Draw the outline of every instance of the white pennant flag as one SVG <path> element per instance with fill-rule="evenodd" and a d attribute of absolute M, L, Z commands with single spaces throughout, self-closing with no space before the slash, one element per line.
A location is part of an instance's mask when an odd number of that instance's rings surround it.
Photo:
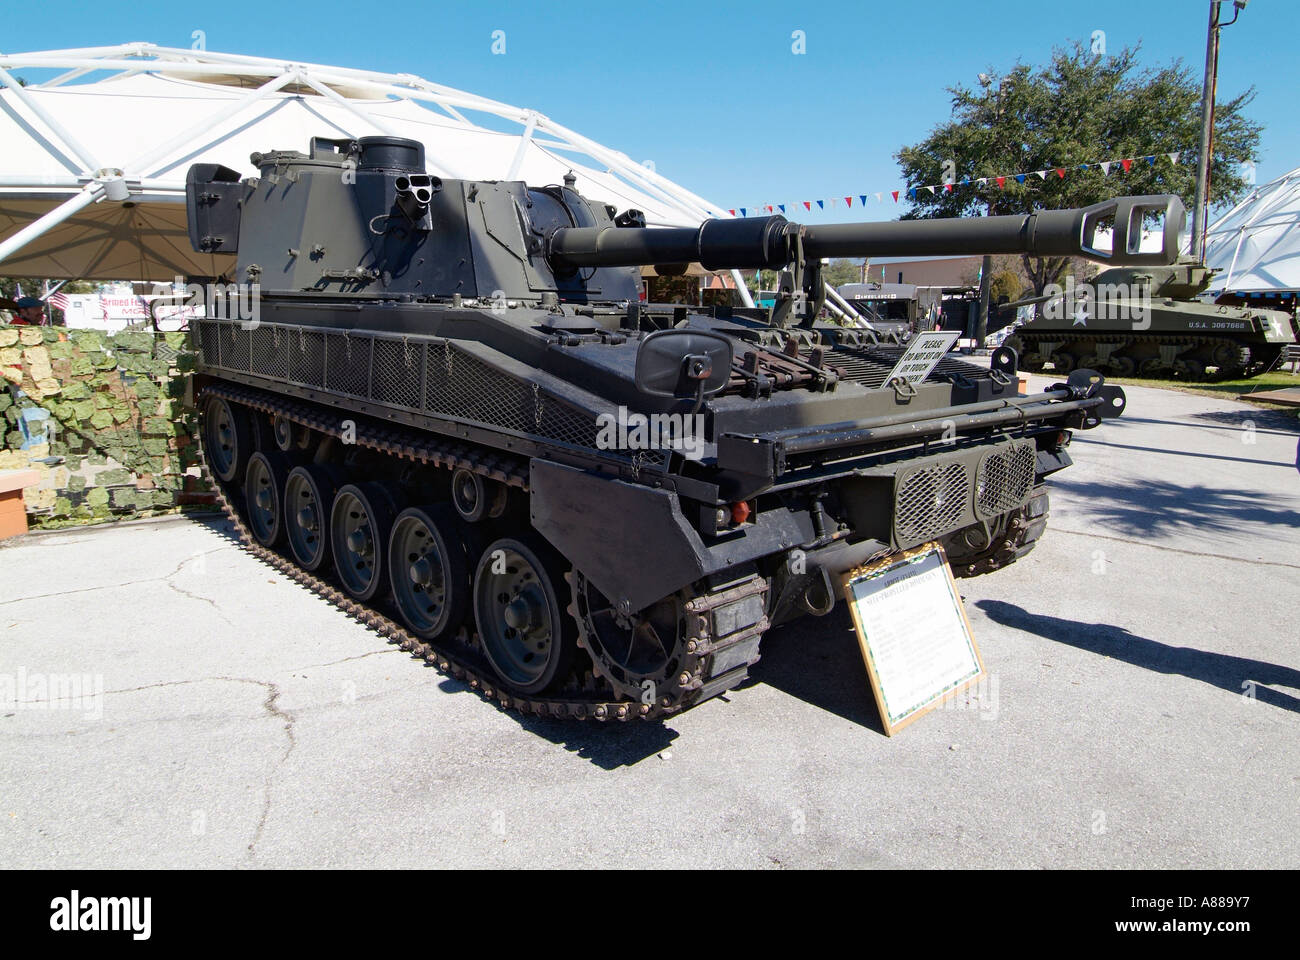
<path fill-rule="evenodd" d="M 1047 171 L 1035 171 L 1040 180 L 1045 180 L 1046 175 Z"/>
<path fill-rule="evenodd" d="M 931 195 L 935 194 L 935 186 L 926 186 L 925 188 Z"/>
<path fill-rule="evenodd" d="M 1175 152 L 1167 154 L 1167 156 L 1173 164 L 1178 164 L 1179 160 L 1180 152 Z"/>
<path fill-rule="evenodd" d="M 831 198 L 831 203 L 833 208 L 837 207 L 840 201 L 838 197 L 833 197 L 835 198 Z"/>
<path fill-rule="evenodd" d="M 883 202 L 883 193 L 877 192 L 875 196 L 878 202 Z"/>
<path fill-rule="evenodd" d="M 1108 175 L 1113 162 L 1109 161 L 1100 163 L 1101 169 L 1102 167 L 1104 175 Z"/>
<path fill-rule="evenodd" d="M 979 178 L 976 182 L 979 187 L 982 187 L 986 185 L 988 181 L 987 178 Z"/>

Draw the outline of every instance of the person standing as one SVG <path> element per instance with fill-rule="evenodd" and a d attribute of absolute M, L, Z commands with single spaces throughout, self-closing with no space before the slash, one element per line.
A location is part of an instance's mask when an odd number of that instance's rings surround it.
<path fill-rule="evenodd" d="M 46 325 L 45 304 L 40 299 L 29 296 L 24 296 L 17 300 L 12 323 L 14 325 L 24 325 L 41 326 Z"/>

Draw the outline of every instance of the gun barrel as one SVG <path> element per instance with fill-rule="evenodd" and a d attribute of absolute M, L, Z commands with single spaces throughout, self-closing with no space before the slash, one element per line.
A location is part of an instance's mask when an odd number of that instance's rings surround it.
<path fill-rule="evenodd" d="M 1024 253 L 1034 256 L 1080 256 L 1117 265 L 1172 264 L 1177 258 L 1186 215 L 1180 198 L 1170 195 L 1119 198 L 1082 208 L 993 217 L 936 219 L 813 226 L 800 226 L 780 216 L 707 221 L 699 227 L 653 229 L 610 227 L 560 228 L 551 233 L 546 254 L 553 265 L 563 269 L 699 262 L 707 269 L 783 268 L 795 255 L 794 237 L 802 233 L 803 254 L 810 259 L 879 256 L 933 256 Z M 1140 250 L 1144 220 L 1151 216 L 1163 216 L 1160 250 Z M 1110 229 L 1110 245 L 1099 243 L 1098 232 Z"/>

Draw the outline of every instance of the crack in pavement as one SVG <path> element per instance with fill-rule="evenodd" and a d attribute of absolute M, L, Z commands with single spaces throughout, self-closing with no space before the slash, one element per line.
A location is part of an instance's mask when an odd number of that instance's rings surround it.
<path fill-rule="evenodd" d="M 296 746 L 296 737 L 293 726 L 295 721 L 294 715 L 276 706 L 281 693 L 277 684 L 267 682 L 268 696 L 262 705 L 269 715 L 284 719 L 284 728 L 288 741 L 285 751 L 274 768 L 268 773 L 264 788 L 265 792 L 263 808 L 252 839 L 247 847 L 248 859 L 252 860 L 256 852 L 256 846 L 263 834 L 272 804 L 272 792 L 275 773 L 286 761 Z"/>
<path fill-rule="evenodd" d="M 178 563 L 170 573 L 160 576 L 61 591 L 53 593 L 21 597 L 0 601 L 0 606 L 29 601 L 58 598 L 81 593 L 115 589 L 142 584 L 166 582 L 180 573 L 181 569 L 189 562 L 226 549 L 228 547 L 219 547 L 211 550 L 194 553 Z M 196 599 L 208 599 L 200 597 L 192 597 Z"/>
<path fill-rule="evenodd" d="M 105 691 L 103 695 L 132 692 L 209 682 L 228 682 L 254 685 L 264 688 L 268 693 L 261 706 L 268 716 L 282 720 L 287 742 L 284 752 L 266 777 L 264 784 L 264 795 L 262 809 L 252 839 L 247 846 L 248 856 L 252 858 L 265 827 L 272 803 L 273 782 L 279 767 L 285 763 L 297 744 L 294 726 L 297 717 L 277 705 L 282 693 L 278 683 L 250 678 L 222 676 L 173 681 L 163 681 L 131 688 L 125 688 Z"/>

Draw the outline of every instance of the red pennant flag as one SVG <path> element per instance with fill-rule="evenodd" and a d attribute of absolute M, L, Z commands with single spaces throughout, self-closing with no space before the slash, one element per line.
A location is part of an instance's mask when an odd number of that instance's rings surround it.
<path fill-rule="evenodd" d="M 852 198 L 850 195 L 845 197 L 846 206 L 851 207 L 852 202 Z"/>
<path fill-rule="evenodd" d="M 811 202 L 807 201 L 803 201 L 803 205 L 805 206 L 806 210 L 810 210 L 811 208 Z"/>
<path fill-rule="evenodd" d="M 894 201 L 898 203 L 899 195 L 899 191 L 896 190 L 891 192 Z"/>
<path fill-rule="evenodd" d="M 999 188 L 1003 190 L 1006 177 L 1000 176 L 995 179 Z"/>
<path fill-rule="evenodd" d="M 945 192 L 951 192 L 953 187 L 952 183 L 945 183 L 944 188 Z"/>
<path fill-rule="evenodd" d="M 733 217 L 734 217 L 736 212 L 735 209 L 731 209 L 730 211 L 729 209 L 729 214 Z"/>
<path fill-rule="evenodd" d="M 1132 159 L 1122 159 L 1121 163 L 1125 172 L 1129 172 L 1131 168 L 1132 164 Z"/>
<path fill-rule="evenodd" d="M 1056 168 L 1056 171 L 1060 179 L 1063 179 L 1065 175 L 1065 171 L 1064 168 Z"/>

